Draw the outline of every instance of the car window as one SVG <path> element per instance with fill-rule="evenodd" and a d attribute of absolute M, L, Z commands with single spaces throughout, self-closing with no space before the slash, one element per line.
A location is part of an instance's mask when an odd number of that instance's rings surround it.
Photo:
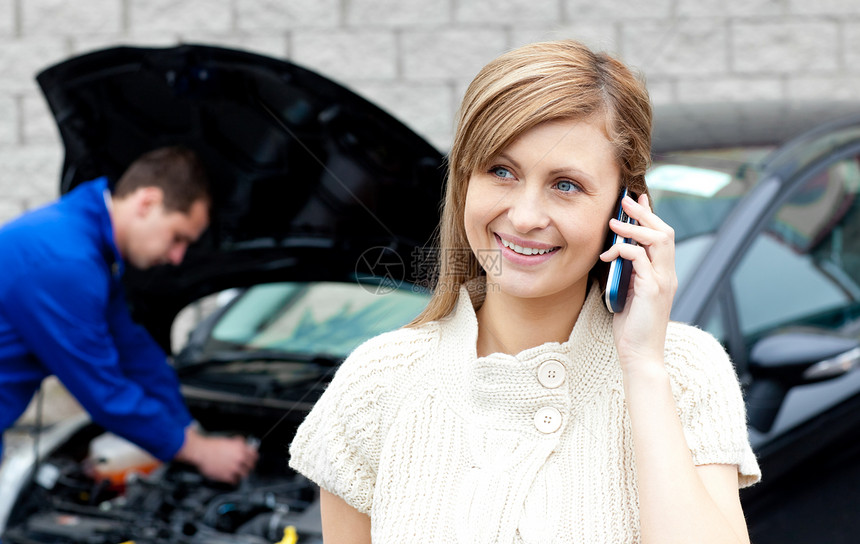
<path fill-rule="evenodd" d="M 710 149 L 664 153 L 654 157 L 652 167 L 645 176 L 656 213 L 674 229 L 677 242 L 715 232 L 739 200 L 757 183 L 759 176 L 759 165 L 773 149 L 769 147 L 745 147 L 741 148 Z"/>
<path fill-rule="evenodd" d="M 860 128 L 855 121 L 848 120 L 848 125 L 840 129 L 821 131 L 814 131 L 794 140 L 790 145 L 786 145 L 777 152 L 767 158 L 767 167 L 773 170 L 784 170 L 799 171 L 824 158 L 834 150 L 841 146 L 856 141 L 860 136 Z"/>
<path fill-rule="evenodd" d="M 428 293 L 408 289 L 375 289 L 355 283 L 319 282 L 299 283 L 284 282 L 254 286 L 242 293 L 219 318 L 212 330 L 210 344 L 242 350 L 276 350 L 288 353 L 343 357 L 364 341 L 379 334 L 401 327 L 417 316 L 429 300 Z"/>
<path fill-rule="evenodd" d="M 725 344 L 726 339 L 725 318 L 722 306 L 719 304 L 712 304 L 710 308 L 702 322 L 702 328 L 711 334 L 723 343 Z"/>
<path fill-rule="evenodd" d="M 661 153 L 654 157 L 652 167 L 646 175 L 654 211 L 675 230 L 676 250 L 675 261 L 679 286 L 683 286 L 715 239 L 714 235 L 737 203 L 758 181 L 760 164 L 772 151 L 772 146 L 704 149 Z"/>
<path fill-rule="evenodd" d="M 731 282 L 741 331 L 746 338 L 751 340 L 775 328 L 790 325 L 820 325 L 837 328 L 856 318 L 860 296 L 860 207 L 857 200 L 860 183 L 860 163 L 856 157 L 834 163 L 811 178 L 780 207 L 766 227 L 753 243 L 731 277 Z"/>

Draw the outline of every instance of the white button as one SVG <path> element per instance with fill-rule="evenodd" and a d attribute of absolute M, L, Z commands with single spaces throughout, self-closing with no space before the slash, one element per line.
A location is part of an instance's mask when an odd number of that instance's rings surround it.
<path fill-rule="evenodd" d="M 539 382 L 545 387 L 550 388 L 557 388 L 565 381 L 565 368 L 559 361 L 553 360 L 548 360 L 541 364 L 538 370 L 537 374 Z"/>
<path fill-rule="evenodd" d="M 562 415 L 555 407 L 544 407 L 537 411 L 534 417 L 534 423 L 537 429 L 541 432 L 547 434 L 555 432 L 560 428 L 562 421 Z"/>

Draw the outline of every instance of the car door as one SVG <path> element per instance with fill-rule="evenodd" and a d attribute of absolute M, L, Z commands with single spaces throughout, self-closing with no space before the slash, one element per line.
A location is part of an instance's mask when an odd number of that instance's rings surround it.
<path fill-rule="evenodd" d="M 860 152 L 853 143 L 800 171 L 763 220 L 762 225 L 724 282 L 704 326 L 723 340 L 736 361 L 748 362 L 753 345 L 763 338 L 798 328 L 860 338 Z M 860 526 L 852 505 L 860 501 L 860 420 L 860 374 L 856 370 L 826 382 L 795 387 L 787 393 L 770 429 L 750 429 L 763 471 L 763 483 L 742 494 L 753 542 L 855 542 Z"/>

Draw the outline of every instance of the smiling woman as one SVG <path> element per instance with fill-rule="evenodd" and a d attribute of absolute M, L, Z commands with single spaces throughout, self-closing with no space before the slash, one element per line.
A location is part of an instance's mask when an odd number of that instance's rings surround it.
<path fill-rule="evenodd" d="M 440 233 L 440 269 L 436 288 L 427 309 L 408 327 L 378 336 L 353 350 L 299 430 L 291 447 L 290 465 L 321 486 L 323 532 L 327 543 L 425 542 L 429 535 L 453 535 L 461 542 L 513 543 L 562 542 L 749 542 L 737 490 L 758 480 L 759 470 L 747 439 L 744 409 L 735 372 L 720 344 L 700 330 L 668 321 L 676 285 L 673 230 L 652 211 L 644 176 L 649 160 L 651 111 L 647 91 L 622 63 L 570 40 L 529 45 L 503 55 L 483 68 L 466 92 L 451 153 Z M 631 286 L 624 310 L 612 315 L 603 304 L 604 264 L 620 257 L 632 262 Z M 640 196 L 620 201 L 635 225 L 611 219 L 622 187 Z M 637 244 L 604 245 L 610 231 Z M 482 259 L 489 251 L 498 255 L 497 260 Z"/>

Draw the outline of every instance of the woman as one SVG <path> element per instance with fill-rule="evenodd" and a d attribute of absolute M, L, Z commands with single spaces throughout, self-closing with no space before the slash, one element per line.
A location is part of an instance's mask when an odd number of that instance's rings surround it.
<path fill-rule="evenodd" d="M 351 354 L 299 431 L 291 447 L 291 465 L 321 486 L 324 537 L 330 543 L 446 541 L 495 543 L 594 542 L 749 542 L 737 490 L 758 480 L 760 473 L 747 439 L 744 410 L 737 379 L 722 346 L 701 330 L 668 321 L 675 287 L 673 231 L 651 211 L 644 176 L 649 160 L 651 111 L 645 86 L 617 61 L 569 40 L 528 45 L 499 57 L 481 70 L 466 92 L 451 153 L 440 235 L 440 273 L 430 305 L 410 326 L 370 340 Z M 607 263 L 620 256 L 633 262 L 631 289 L 623 311 L 613 315 L 604 307 L 602 293 Z M 610 220 L 622 187 L 640 196 L 621 204 L 638 226 Z M 609 230 L 638 242 L 604 247 Z M 463 249 L 470 249 L 470 263 L 463 263 Z"/>

